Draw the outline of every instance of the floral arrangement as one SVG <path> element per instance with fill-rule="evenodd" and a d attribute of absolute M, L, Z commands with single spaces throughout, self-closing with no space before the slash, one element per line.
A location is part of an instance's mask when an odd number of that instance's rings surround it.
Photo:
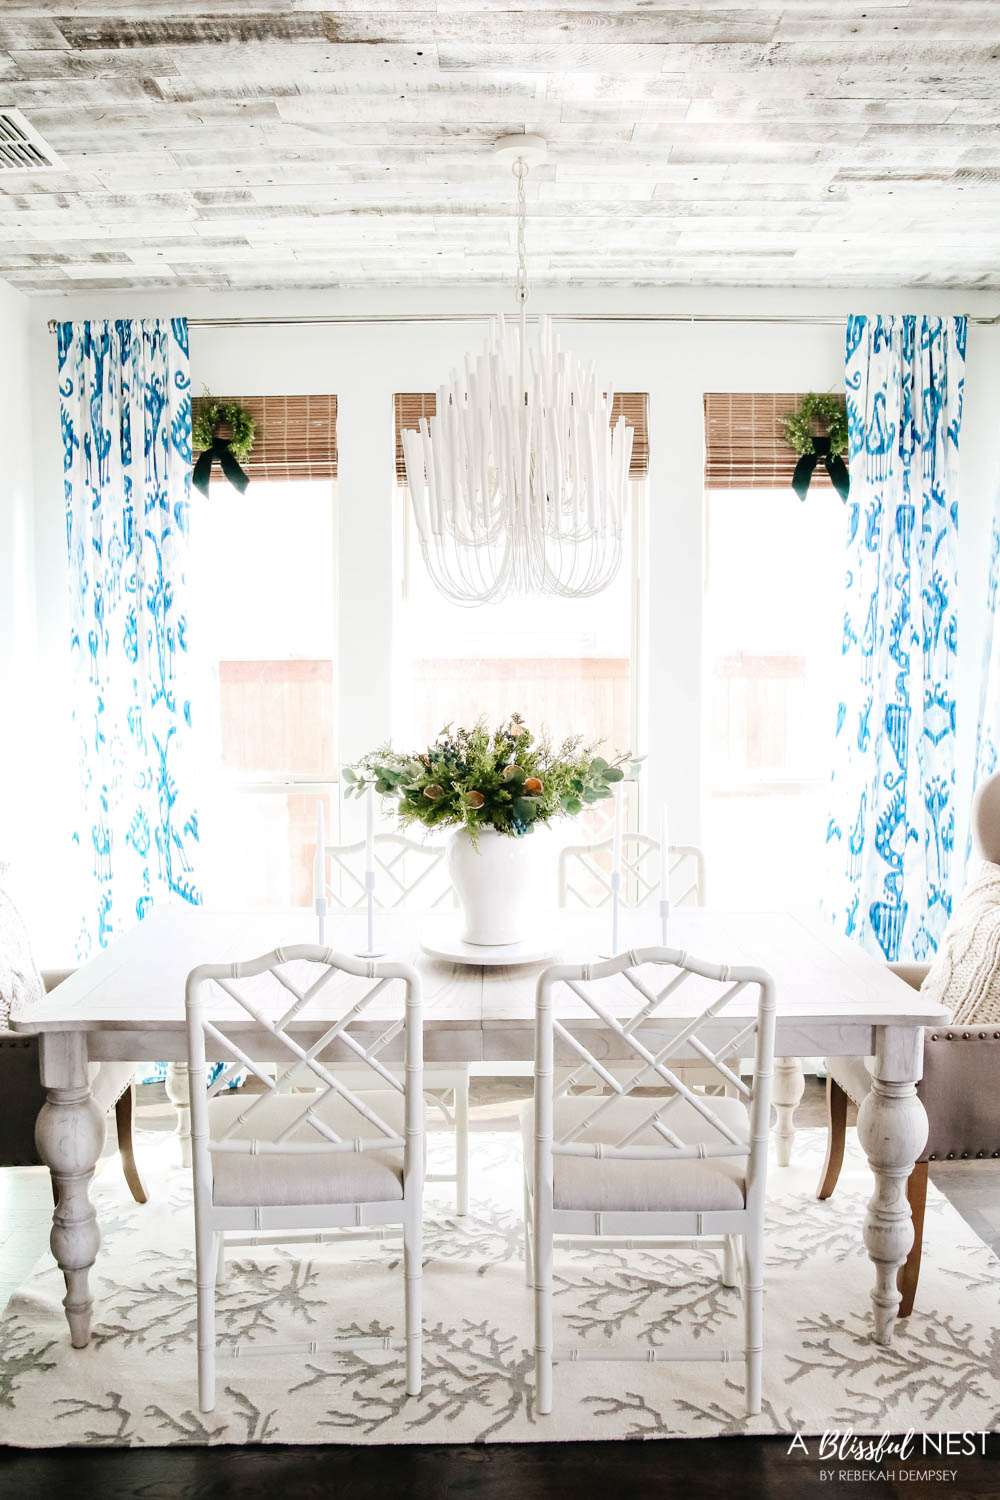
<path fill-rule="evenodd" d="M 427 827 L 467 828 L 474 839 L 479 829 L 490 828 L 517 838 L 558 816 L 572 816 L 613 795 L 612 786 L 623 779 L 626 754 L 609 761 L 593 754 L 594 746 L 586 744 L 581 736 L 568 738 L 554 748 L 545 736 L 536 739 L 518 714 L 491 731 L 481 719 L 470 728 L 445 727 L 427 751 L 407 755 L 384 745 L 344 770 L 345 794 L 360 797 L 372 786 L 378 795 L 395 800 L 400 826 L 419 823 Z"/>
<path fill-rule="evenodd" d="M 832 457 L 844 454 L 848 447 L 848 423 L 844 399 L 831 394 L 817 394 L 809 392 L 803 399 L 797 410 L 782 417 L 787 443 L 797 454 L 808 455 L 816 454 L 814 422 L 818 422 L 825 429 L 829 442 L 828 452 Z"/>

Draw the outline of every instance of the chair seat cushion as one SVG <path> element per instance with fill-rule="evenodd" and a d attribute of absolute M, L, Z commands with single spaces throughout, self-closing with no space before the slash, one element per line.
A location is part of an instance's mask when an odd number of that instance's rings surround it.
<path fill-rule="evenodd" d="M 594 1211 L 687 1211 L 742 1210 L 745 1206 L 747 1158 L 740 1156 L 716 1158 L 665 1160 L 629 1160 L 555 1155 L 553 1161 L 553 1200 L 555 1209 L 584 1209 Z M 587 1127 L 578 1138 L 583 1142 L 615 1144 L 664 1102 L 661 1098 L 617 1098 L 594 1125 Z M 670 1108 L 665 1123 L 687 1144 L 722 1144 L 725 1138 L 684 1100 Z M 601 1100 L 583 1095 L 554 1101 L 554 1140 L 564 1135 L 573 1125 L 590 1114 Z M 749 1140 L 749 1118 L 743 1103 L 732 1098 L 714 1097 L 706 1101 L 712 1111 L 743 1139 Z M 530 1184 L 534 1176 L 534 1100 L 529 1101 L 521 1109 L 520 1118 L 524 1156 Z M 649 1125 L 628 1144 L 669 1146 L 667 1142 Z"/>
<path fill-rule="evenodd" d="M 215 1205 L 220 1206 L 276 1206 L 383 1202 L 403 1199 L 403 1147 L 386 1147 L 357 1152 L 212 1153 Z M 273 1141 L 307 1108 L 308 1096 L 301 1093 L 266 1098 L 234 1132 L 233 1139 Z M 328 1094 L 316 1108 L 316 1116 L 345 1140 L 376 1138 L 381 1133 L 347 1102 Z M 209 1101 L 210 1133 L 214 1140 L 255 1103 L 255 1096 L 231 1095 Z M 405 1111 L 403 1094 L 388 1090 L 357 1094 L 393 1130 L 403 1136 Z M 319 1142 L 322 1136 L 310 1126 L 302 1125 L 290 1140 L 297 1142 Z"/>
<path fill-rule="evenodd" d="M 873 1061 L 858 1057 L 842 1057 L 827 1057 L 827 1069 L 830 1076 L 851 1099 L 856 1105 L 860 1105 L 871 1090 Z"/>

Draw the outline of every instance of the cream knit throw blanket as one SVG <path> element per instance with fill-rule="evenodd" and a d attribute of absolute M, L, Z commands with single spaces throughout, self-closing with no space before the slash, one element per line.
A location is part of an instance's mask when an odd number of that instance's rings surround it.
<path fill-rule="evenodd" d="M 975 870 L 948 924 L 939 949 L 921 986 L 921 993 L 950 1011 L 954 1023 L 983 1024 L 1000 1022 L 1000 865 L 982 861 Z"/>

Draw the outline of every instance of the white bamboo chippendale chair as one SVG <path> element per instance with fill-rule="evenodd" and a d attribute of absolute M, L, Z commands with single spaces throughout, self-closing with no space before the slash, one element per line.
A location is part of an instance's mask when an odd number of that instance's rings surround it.
<path fill-rule="evenodd" d="M 425 844 L 394 833 L 381 833 L 374 836 L 376 874 L 375 899 L 380 910 L 417 906 L 430 911 L 456 902 L 455 893 L 447 874 L 446 847 Z M 455 1182 L 457 1215 L 467 1215 L 469 1204 L 469 1064 L 432 1063 L 424 1069 L 425 1097 L 455 1134 L 455 1172 L 427 1174 L 427 1182 Z M 340 846 L 323 842 L 322 861 L 314 860 L 314 899 L 320 944 L 325 941 L 328 911 L 355 912 L 362 910 L 368 898 L 364 871 L 365 845 L 364 840 Z M 358 1080 L 355 1070 L 337 1070 L 348 1083 Z"/>
<path fill-rule="evenodd" d="M 578 905 L 594 908 L 611 906 L 610 866 L 614 839 L 610 837 L 594 843 L 567 846 L 560 852 L 558 873 L 559 901 L 562 907 Z M 622 906 L 634 908 L 655 904 L 659 897 L 661 842 L 647 834 L 624 832 L 622 839 Z M 669 887 L 672 906 L 703 905 L 705 900 L 705 864 L 702 850 L 692 845 L 668 845 Z"/>
<path fill-rule="evenodd" d="M 366 1338 L 309 1345 L 336 1353 L 366 1348 L 406 1348 L 406 1392 L 418 1395 L 421 1387 L 421 1274 L 424 1159 L 421 991 L 418 973 L 404 964 L 360 959 L 312 945 L 296 945 L 243 963 L 199 966 L 187 978 L 187 1012 L 196 1247 L 199 1405 L 208 1412 L 215 1407 L 215 1296 L 217 1279 L 224 1278 L 226 1236 L 243 1233 L 254 1244 L 317 1239 L 317 1231 L 351 1228 L 354 1240 L 382 1232 L 357 1233 L 357 1226 L 402 1225 L 405 1340 Z M 379 1060 L 380 1047 L 352 1029 L 373 1001 L 395 983 L 401 991 L 405 1045 L 404 1082 Z M 347 1053 L 368 1072 L 374 1092 L 354 1092 L 335 1075 L 334 1059 Z M 245 1070 L 265 1085 L 262 1094 L 225 1093 L 231 1080 Z M 269 1065 L 256 1062 L 251 1055 L 254 1029 L 268 1038 Z M 206 1089 L 206 1053 L 232 1061 Z M 278 1354 L 285 1350 L 252 1344 L 231 1346 L 232 1354 Z M 293 1091 L 305 1076 L 314 1085 L 307 1093 Z M 312 1019 L 312 1031 L 295 1036 Z"/>
<path fill-rule="evenodd" d="M 563 1360 L 660 1359 L 686 1362 L 745 1361 L 746 1412 L 760 1412 L 763 1333 L 763 1220 L 775 1014 L 775 983 L 764 969 L 711 964 L 671 949 L 649 947 L 592 965 L 559 965 L 545 970 L 538 980 L 534 1099 L 521 1110 L 525 1171 L 525 1263 L 535 1302 L 536 1400 L 539 1414 L 552 1411 L 552 1364 Z M 741 1349 L 692 1348 L 621 1355 L 586 1348 L 555 1352 L 553 1345 L 553 1235 L 584 1237 L 682 1236 L 680 1241 L 721 1236 L 723 1284 L 737 1284 L 737 1245 L 743 1240 L 744 1337 Z M 735 1096 L 709 1098 L 690 1089 L 667 1060 L 692 1054 L 715 1070 Z M 753 1038 L 754 1070 L 749 1085 L 722 1060 L 748 1049 Z M 745 990 L 758 990 L 754 1012 L 726 1018 L 726 1008 Z M 580 1064 L 559 1084 L 553 1075 L 556 1043 L 564 1057 L 578 1056 Z M 622 1080 L 597 1058 L 609 1054 L 631 1056 L 632 1071 Z M 700 1008 L 695 1019 L 673 1024 L 659 1011 L 669 1003 L 675 1015 L 677 1003 Z M 611 1093 L 571 1095 L 571 1088 L 591 1076 L 601 1080 Z M 671 1092 L 634 1097 L 633 1090 L 653 1083 Z M 678 1240 L 649 1238 L 645 1247 L 677 1247 Z M 655 1053 L 643 1041 L 654 1024 L 658 1033 Z"/>
<path fill-rule="evenodd" d="M 393 832 L 382 832 L 374 836 L 375 884 L 375 906 L 384 910 L 420 904 L 425 910 L 455 905 L 455 894 L 447 873 L 447 851 L 445 846 L 426 844 Z M 364 869 L 365 841 L 337 845 L 324 842 L 323 891 L 316 893 L 325 897 L 329 910 L 353 911 L 364 907 L 367 894 Z"/>
<path fill-rule="evenodd" d="M 560 853 L 558 877 L 560 907 L 581 905 L 594 909 L 609 908 L 611 903 L 610 873 L 613 838 L 592 843 L 565 847 Z M 622 838 L 622 870 L 621 903 L 623 908 L 653 907 L 659 902 L 662 842 L 646 834 L 625 832 Z M 672 907 L 704 905 L 706 885 L 705 860 L 700 848 L 690 845 L 668 845 L 668 884 Z M 685 1067 L 683 1074 L 686 1082 L 695 1082 L 718 1091 L 719 1079 L 711 1070 Z M 730 1065 L 738 1069 L 739 1059 L 732 1059 Z"/>

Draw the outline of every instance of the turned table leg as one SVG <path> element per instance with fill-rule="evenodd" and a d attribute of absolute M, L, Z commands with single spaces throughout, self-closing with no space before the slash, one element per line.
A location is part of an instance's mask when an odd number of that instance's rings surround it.
<path fill-rule="evenodd" d="M 801 1060 L 797 1057 L 775 1058 L 772 1088 L 772 1100 L 776 1114 L 776 1144 L 777 1162 L 780 1167 L 790 1166 L 792 1148 L 795 1136 L 794 1113 L 803 1095 L 805 1083 Z"/>
<path fill-rule="evenodd" d="M 36 1143 L 40 1156 L 51 1172 L 56 1200 L 49 1246 L 65 1278 L 66 1294 L 63 1302 L 74 1348 L 84 1348 L 89 1340 L 93 1300 L 89 1288 L 89 1274 L 101 1243 L 96 1214 L 89 1197 L 89 1185 L 105 1141 L 106 1117 L 92 1099 L 89 1081 L 87 1038 L 84 1032 L 42 1033 L 39 1040 L 41 1081 L 48 1095 L 36 1122 Z"/>
<path fill-rule="evenodd" d="M 928 1125 L 926 1113 L 915 1089 L 922 1072 L 923 1029 L 885 1026 L 876 1029 L 876 1047 L 872 1089 L 859 1108 L 857 1133 L 875 1177 L 875 1189 L 867 1207 L 864 1229 L 864 1242 L 875 1268 L 875 1287 L 872 1293 L 876 1341 L 889 1344 L 900 1301 L 896 1275 L 907 1258 L 913 1242 L 913 1227 L 906 1182 L 927 1139 Z"/>
<path fill-rule="evenodd" d="M 180 1165 L 185 1168 L 191 1167 L 190 1106 L 188 1067 L 187 1062 L 169 1062 L 167 1068 L 165 1087 L 168 1098 L 174 1107 L 177 1117 L 177 1122 L 175 1134 L 178 1146 Z"/>

